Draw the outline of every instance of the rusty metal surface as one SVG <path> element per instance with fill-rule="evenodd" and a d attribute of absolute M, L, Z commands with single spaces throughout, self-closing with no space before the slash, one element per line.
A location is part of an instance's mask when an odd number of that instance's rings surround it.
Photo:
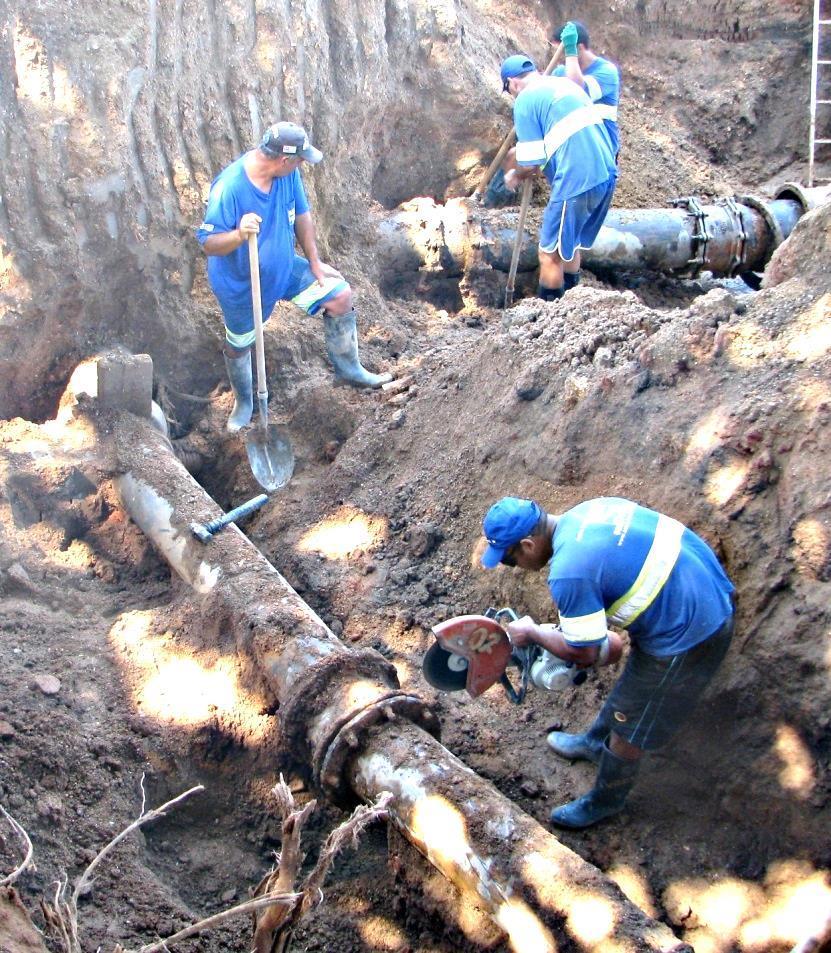
<path fill-rule="evenodd" d="M 691 953 L 691 948 L 678 940 L 667 927 L 653 920 L 628 901 L 619 888 L 595 868 L 588 864 L 420 729 L 402 722 L 377 723 L 365 736 L 363 749 L 354 756 L 350 766 L 356 793 L 369 800 L 378 789 L 392 791 L 394 819 L 410 842 L 466 896 L 472 897 L 507 934 L 511 948 L 518 953 L 562 950 L 670 951 Z"/>

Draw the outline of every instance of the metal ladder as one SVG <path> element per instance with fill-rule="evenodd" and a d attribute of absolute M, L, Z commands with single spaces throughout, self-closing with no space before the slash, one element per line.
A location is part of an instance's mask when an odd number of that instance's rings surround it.
<path fill-rule="evenodd" d="M 823 29 L 826 28 L 826 35 L 831 37 L 831 19 L 823 18 L 822 9 L 822 0 L 814 0 L 812 50 L 810 104 L 809 147 L 809 159 L 807 181 L 808 188 L 814 186 L 815 169 L 815 155 L 817 146 L 831 144 L 831 138 L 817 138 L 817 106 L 831 107 L 831 99 L 818 98 L 818 92 L 820 80 L 819 67 L 831 68 L 831 59 L 820 59 L 819 55 Z M 827 121 L 825 126 L 831 126 Z"/>

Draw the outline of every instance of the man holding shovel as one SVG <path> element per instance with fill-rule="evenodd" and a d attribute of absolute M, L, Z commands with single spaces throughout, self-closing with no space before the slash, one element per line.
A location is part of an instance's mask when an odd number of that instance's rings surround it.
<path fill-rule="evenodd" d="M 540 269 L 538 297 L 546 301 L 556 300 L 579 282 L 580 248 L 591 248 L 605 218 L 615 189 L 617 173 L 613 151 L 603 120 L 585 91 L 564 77 L 546 76 L 538 72 L 532 60 L 522 54 L 516 54 L 503 61 L 501 71 L 503 90 L 515 97 L 514 112 L 517 146 L 506 162 L 505 186 L 512 189 L 542 169 L 551 187 L 550 198 L 543 217 L 538 246 Z"/>
<path fill-rule="evenodd" d="M 337 377 L 357 386 L 377 387 L 391 379 L 390 375 L 374 375 L 362 367 L 358 355 L 357 324 L 350 285 L 338 271 L 319 260 L 314 225 L 298 167 L 305 161 L 316 165 L 324 156 L 311 145 L 303 127 L 283 121 L 270 126 L 257 147 L 241 156 L 219 174 L 212 184 L 204 220 L 196 234 L 208 257 L 208 279 L 221 307 L 226 331 L 224 357 L 236 403 L 226 426 L 233 432 L 249 424 L 253 411 L 253 386 L 251 348 L 255 338 L 251 273 L 247 244 L 250 235 L 258 235 L 262 313 L 266 321 L 279 300 L 289 300 L 312 316 L 322 309 L 326 347 Z M 296 241 L 305 257 L 295 253 Z"/>

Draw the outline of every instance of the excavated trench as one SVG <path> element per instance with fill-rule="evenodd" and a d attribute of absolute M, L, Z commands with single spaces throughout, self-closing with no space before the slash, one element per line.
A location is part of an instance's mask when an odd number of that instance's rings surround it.
<path fill-rule="evenodd" d="M 4 17 L 0 87 L 0 628 L 0 801 L 32 835 L 37 865 L 16 884 L 30 913 L 63 870 L 74 878 L 108 838 L 141 810 L 201 781 L 207 791 L 122 846 L 80 908 L 84 949 L 134 947 L 245 898 L 280 848 L 281 830 L 270 790 L 282 766 L 300 802 L 313 796 L 313 780 L 283 756 L 280 695 L 233 615 L 258 610 L 259 592 L 233 611 L 194 595 L 131 520 L 113 485 L 117 453 L 86 453 L 92 419 L 82 399 L 73 427 L 50 426 L 77 364 L 117 344 L 154 358 L 154 397 L 165 411 L 179 456 L 223 510 L 257 493 L 241 443 L 223 430 L 230 404 L 219 357 L 220 329 L 193 234 L 211 177 L 279 114 L 303 120 L 327 161 L 305 177 L 324 250 L 356 289 L 365 362 L 411 380 L 396 391 L 366 395 L 333 384 L 318 325 L 281 305 L 266 332 L 272 414 L 290 430 L 298 461 L 293 481 L 242 529 L 343 646 L 381 659 L 404 693 L 418 695 L 438 714 L 444 744 L 502 797 L 538 840 L 552 806 L 588 788 L 592 771 L 548 758 L 543 739 L 550 726 L 583 727 L 607 691 L 614 673 L 601 673 L 565 699 L 535 694 L 518 710 L 494 690 L 479 700 L 431 692 L 418 670 L 436 620 L 505 603 L 543 619 L 551 612 L 542 582 L 478 573 L 474 552 L 482 513 L 502 493 L 530 494 L 555 509 L 601 493 L 632 496 L 689 522 L 714 545 L 739 586 L 740 635 L 722 674 L 679 744 L 652 759 L 623 819 L 560 841 L 608 878 L 665 931 L 703 951 L 788 951 L 829 905 L 828 581 L 830 577 L 828 342 L 827 217 L 802 222 L 774 257 L 771 284 L 757 295 L 731 281 L 624 273 L 592 275 L 560 306 L 528 298 L 503 314 L 504 270 L 448 257 L 423 223 L 471 191 L 509 122 L 496 75 L 500 56 L 519 47 L 544 60 L 546 29 L 572 12 L 553 3 L 518 12 L 501 5 L 337 0 L 296 10 L 161 1 L 105 13 L 90 1 L 74 7 L 12 3 Z M 700 7 L 694 30 L 681 3 L 580 8 L 625 71 L 624 154 L 616 208 L 653 209 L 690 194 L 705 202 L 747 192 L 773 199 L 776 186 L 801 176 L 805 120 L 800 109 L 808 6 L 758 3 Z M 297 932 L 296 949 L 407 953 L 518 949 L 393 827 L 376 827 L 336 865 L 323 904 Z M 597 912 L 567 893 L 550 901 L 558 949 L 607 949 Z M 205 951 L 250 949 L 250 925 L 236 921 L 190 945 Z M 427 250 L 404 268 L 381 223 L 412 217 L 408 247 Z M 308 828 L 308 866 L 341 811 L 324 801 Z M 403 733 L 394 750 L 402 763 L 427 742 Z M 4 837 L 0 875 L 16 866 L 16 843 Z M 534 292 L 533 264 L 521 270 L 517 296 Z M 358 794 L 369 796 L 378 767 L 361 769 Z M 153 449 L 144 462 L 155 476 L 167 466 Z M 250 557 L 240 551 L 230 559 L 241 579 Z M 143 447 L 138 437 L 121 440 L 122 456 Z M 176 499 L 193 507 L 196 489 Z"/>

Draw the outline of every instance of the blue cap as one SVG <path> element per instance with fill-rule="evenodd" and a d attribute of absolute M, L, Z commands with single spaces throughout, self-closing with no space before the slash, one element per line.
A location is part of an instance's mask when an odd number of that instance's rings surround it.
<path fill-rule="evenodd" d="M 508 80 L 528 72 L 536 70 L 536 66 L 532 60 L 524 54 L 515 54 L 504 60 L 501 67 L 501 76 L 503 84 L 503 91 L 508 91 Z"/>
<path fill-rule="evenodd" d="M 504 497 L 490 508 L 483 521 L 483 531 L 489 545 L 481 557 L 481 563 L 484 568 L 493 568 L 500 563 L 506 551 L 532 532 L 543 514 L 538 504 L 530 500 L 508 497 Z"/>

